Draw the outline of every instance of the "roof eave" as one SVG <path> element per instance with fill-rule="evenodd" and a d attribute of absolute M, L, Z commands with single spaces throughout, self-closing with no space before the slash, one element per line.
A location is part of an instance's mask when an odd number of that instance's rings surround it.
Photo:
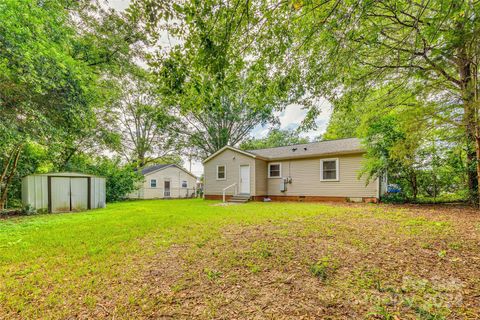
<path fill-rule="evenodd" d="M 264 158 L 264 160 L 269 161 L 293 160 L 294 160 L 310 158 L 315 158 L 326 157 L 337 156 L 355 154 L 362 154 L 366 152 L 365 150 L 353 150 L 351 151 L 338 152 L 324 153 L 319 154 L 303 155 L 296 155 L 280 157 L 274 157 Z"/>

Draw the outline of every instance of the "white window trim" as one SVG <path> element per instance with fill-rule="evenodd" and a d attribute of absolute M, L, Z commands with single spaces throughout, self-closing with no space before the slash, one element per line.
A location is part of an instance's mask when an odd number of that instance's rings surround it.
<path fill-rule="evenodd" d="M 157 179 L 150 179 L 150 188 L 158 188 L 158 183 Z M 155 187 L 152 187 L 152 181 L 155 181 Z"/>
<path fill-rule="evenodd" d="M 227 174 L 227 172 L 226 165 L 222 164 L 220 164 L 216 166 L 216 180 L 220 181 L 225 180 L 226 180 Z M 224 178 L 218 178 L 218 176 L 219 170 L 218 170 L 222 165 L 224 168 Z"/>
<path fill-rule="evenodd" d="M 331 182 L 340 181 L 339 176 L 340 178 L 339 165 L 339 158 L 329 158 L 327 159 L 321 159 L 320 162 L 320 181 L 329 182 Z M 325 162 L 326 161 L 335 161 L 336 163 L 336 179 L 323 179 L 323 162 Z"/>
<path fill-rule="evenodd" d="M 188 188 L 188 181 L 186 180 L 182 180 L 181 185 L 182 188 Z M 184 181 L 186 186 L 184 187 L 183 185 Z"/>
<path fill-rule="evenodd" d="M 275 163 L 269 163 L 268 166 L 267 170 L 268 172 L 268 178 L 273 179 L 281 179 L 282 177 L 282 163 L 278 162 L 273 162 Z M 276 176 L 270 176 L 270 166 L 273 165 L 279 165 L 280 172 L 278 177 Z"/>

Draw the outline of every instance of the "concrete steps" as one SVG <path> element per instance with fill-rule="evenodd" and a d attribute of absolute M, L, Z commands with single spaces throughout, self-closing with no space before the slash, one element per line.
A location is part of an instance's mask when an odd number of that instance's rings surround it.
<path fill-rule="evenodd" d="M 250 199 L 250 195 L 246 195 L 238 194 L 240 195 L 235 195 L 231 197 L 231 198 L 227 200 L 227 202 L 236 203 L 245 203 L 249 201 Z"/>

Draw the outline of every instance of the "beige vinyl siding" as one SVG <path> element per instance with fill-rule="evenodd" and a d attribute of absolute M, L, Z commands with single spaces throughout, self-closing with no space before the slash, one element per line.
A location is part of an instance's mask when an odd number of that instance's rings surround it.
<path fill-rule="evenodd" d="M 255 162 L 255 173 L 256 181 L 255 185 L 256 185 L 255 191 L 257 196 L 264 196 L 268 194 L 267 183 L 267 162 L 262 160 L 256 159 Z"/>
<path fill-rule="evenodd" d="M 137 198 L 147 199 L 164 198 L 164 180 L 170 180 L 170 198 L 183 198 L 189 196 L 193 193 L 196 186 L 196 178 L 182 170 L 174 166 L 172 166 L 145 175 L 143 183 L 137 194 Z M 157 187 L 152 189 L 150 182 L 152 179 L 156 179 L 157 183 Z M 187 188 L 181 188 L 182 181 L 187 181 Z"/>
<path fill-rule="evenodd" d="M 239 187 L 240 165 L 250 165 L 250 194 L 255 196 L 255 180 L 256 182 L 255 173 L 255 159 L 229 149 L 227 149 L 222 152 L 204 164 L 204 193 L 207 195 L 222 195 L 223 189 L 235 183 L 237 184 L 237 191 Z M 226 165 L 226 180 L 217 180 L 217 165 Z M 234 193 L 234 188 L 229 188 L 226 194 L 231 195 Z"/>
<path fill-rule="evenodd" d="M 268 195 L 305 196 L 327 196 L 350 197 L 376 197 L 378 181 L 373 181 L 366 186 L 365 179 L 358 179 L 358 173 L 361 169 L 363 158 L 361 153 L 354 155 L 330 156 L 323 159 L 339 158 L 339 181 L 321 181 L 320 176 L 320 161 L 322 158 L 314 158 L 284 161 L 273 161 L 282 163 L 282 177 L 290 177 L 292 180 L 292 184 L 287 184 L 287 192 L 280 192 L 280 184 L 283 179 L 267 179 L 268 191 Z"/>

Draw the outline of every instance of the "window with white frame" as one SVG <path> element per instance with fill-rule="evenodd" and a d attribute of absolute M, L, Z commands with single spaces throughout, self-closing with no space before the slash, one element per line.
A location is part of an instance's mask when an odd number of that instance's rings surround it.
<path fill-rule="evenodd" d="M 182 185 L 181 183 L 182 188 L 187 188 L 187 181 L 182 181 Z"/>
<path fill-rule="evenodd" d="M 226 166 L 224 165 L 217 165 L 217 180 L 225 180 L 226 178 Z"/>
<path fill-rule="evenodd" d="M 281 178 L 281 163 L 270 163 L 268 166 L 268 177 L 271 178 Z"/>
<path fill-rule="evenodd" d="M 336 159 L 324 159 L 320 160 L 320 175 L 321 181 L 339 181 L 339 162 L 338 158 L 334 158 Z"/>
<path fill-rule="evenodd" d="M 155 179 L 151 179 L 150 182 L 150 187 L 152 188 L 156 188 L 157 186 L 157 180 Z"/>

